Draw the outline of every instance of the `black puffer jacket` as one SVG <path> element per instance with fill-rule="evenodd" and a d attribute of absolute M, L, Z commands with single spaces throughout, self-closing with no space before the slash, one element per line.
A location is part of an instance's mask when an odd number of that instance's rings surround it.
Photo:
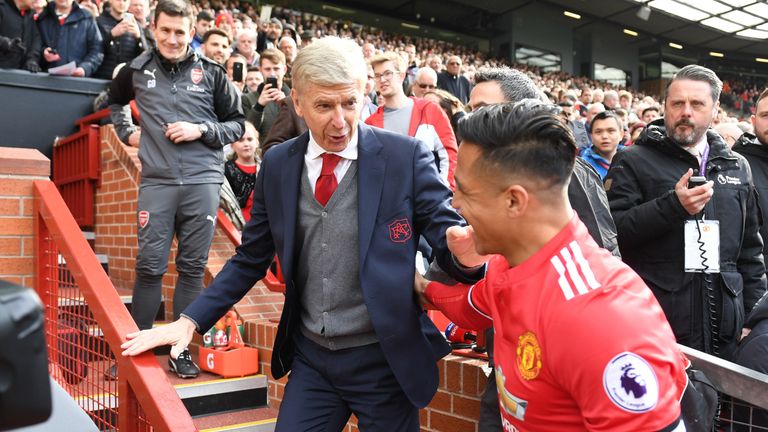
<path fill-rule="evenodd" d="M 114 68 L 121 63 L 126 63 L 131 61 L 149 47 L 143 45 L 142 38 L 138 38 L 129 33 L 125 33 L 117 38 L 113 38 L 111 32 L 114 27 L 121 21 L 117 21 L 110 13 L 103 13 L 96 19 L 102 38 L 104 56 L 101 65 L 94 75 L 95 78 L 111 79 Z"/>
<path fill-rule="evenodd" d="M 766 215 L 768 215 L 768 145 L 761 145 L 756 136 L 749 133 L 744 133 L 736 142 L 732 148 L 732 150 L 740 154 L 746 158 L 750 165 L 752 172 L 755 187 L 758 193 L 758 201 L 762 216 L 762 221 L 760 232 L 764 242 L 763 252 L 764 262 L 768 263 L 768 224 L 766 220 Z"/>
<path fill-rule="evenodd" d="M 619 244 L 624 261 L 642 277 L 656 295 L 680 343 L 711 353 L 717 351 L 724 358 L 731 358 L 746 315 L 766 290 L 765 269 L 762 256 L 763 244 L 759 234 L 760 216 L 750 167 L 744 158 L 728 149 L 718 134 L 711 130 L 706 133 L 710 149 L 705 176 L 714 182 L 714 195 L 703 210 L 706 219 L 719 221 L 720 235 L 720 273 L 705 277 L 703 273 L 684 273 L 684 222 L 692 218 L 683 207 L 674 191 L 675 185 L 689 167 L 698 171 L 699 164 L 696 158 L 666 136 L 661 118 L 647 127 L 635 145 L 617 154 L 605 180 L 608 198 L 618 232 Z M 719 335 L 713 347 L 713 328 Z M 710 300 L 715 307 L 714 315 L 710 314 Z"/>

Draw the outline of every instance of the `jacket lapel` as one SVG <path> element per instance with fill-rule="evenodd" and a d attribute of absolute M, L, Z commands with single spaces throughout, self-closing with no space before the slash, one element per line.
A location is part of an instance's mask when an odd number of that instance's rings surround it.
<path fill-rule="evenodd" d="M 298 208 L 298 201 L 305 155 L 309 139 L 309 133 L 305 132 L 304 134 L 300 135 L 288 150 L 288 157 L 280 167 L 282 176 L 280 186 L 282 193 L 282 208 L 284 232 L 283 253 L 283 257 L 293 257 L 294 252 L 293 249 L 295 242 L 295 232 Z M 286 262 L 281 262 L 286 282 L 292 279 L 292 268 L 293 260 L 291 258 Z"/>
<path fill-rule="evenodd" d="M 361 270 L 366 258 L 374 229 L 384 182 L 384 177 L 386 165 L 386 158 L 381 154 L 383 144 L 373 133 L 369 126 L 360 124 L 358 128 L 359 137 L 358 142 L 358 218 L 359 240 L 359 263 Z"/>

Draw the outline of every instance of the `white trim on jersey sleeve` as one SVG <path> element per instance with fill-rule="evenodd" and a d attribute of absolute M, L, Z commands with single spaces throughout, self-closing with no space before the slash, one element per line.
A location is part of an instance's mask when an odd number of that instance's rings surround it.
<path fill-rule="evenodd" d="M 473 301 L 472 300 L 472 294 L 473 290 L 475 287 L 475 285 L 472 285 L 469 289 L 467 295 L 467 299 L 470 306 L 477 312 L 484 317 L 492 321 L 493 321 L 493 318 L 482 311 L 477 307 L 475 305 Z"/>

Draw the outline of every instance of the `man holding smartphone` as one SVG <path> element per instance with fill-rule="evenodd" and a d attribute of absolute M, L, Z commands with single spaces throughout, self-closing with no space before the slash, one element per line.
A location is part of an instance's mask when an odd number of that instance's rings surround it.
<path fill-rule="evenodd" d="M 128 0 L 111 0 L 109 12 L 101 14 L 96 19 L 102 39 L 104 58 L 99 68 L 93 77 L 111 80 L 113 71 L 118 64 L 131 61 L 147 48 L 142 40 L 141 30 L 132 14 L 126 11 L 128 7 Z"/>
<path fill-rule="evenodd" d="M 244 95 L 242 99 L 242 108 L 247 120 L 254 124 L 261 137 L 266 137 L 276 119 L 280 109 L 280 102 L 288 96 L 291 90 L 283 81 L 286 69 L 285 55 L 279 50 L 270 48 L 265 50 L 261 54 L 259 62 L 260 70 L 264 78 L 264 82 L 257 91 Z"/>
<path fill-rule="evenodd" d="M 730 150 L 719 135 L 709 128 L 718 110 L 722 82 L 713 71 L 699 65 L 689 65 L 679 70 L 667 86 L 664 117 L 650 123 L 635 144 L 616 155 L 605 179 L 605 187 L 617 229 L 623 260 L 641 276 L 654 293 L 663 309 L 679 343 L 730 360 L 740 338 L 745 317 L 766 290 L 766 281 L 757 197 L 750 167 L 744 158 Z"/>

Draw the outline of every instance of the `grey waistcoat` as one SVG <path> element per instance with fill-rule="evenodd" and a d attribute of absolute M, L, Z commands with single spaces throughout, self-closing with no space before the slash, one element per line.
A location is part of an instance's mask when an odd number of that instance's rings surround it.
<path fill-rule="evenodd" d="M 297 236 L 301 249 L 297 265 L 296 283 L 300 291 L 302 332 L 308 338 L 318 344 L 332 350 L 361 346 L 376 342 L 377 340 L 362 294 L 359 275 L 358 238 L 358 207 L 357 164 L 354 160 L 325 208 L 316 201 L 305 168 L 302 175 L 297 226 Z"/>

